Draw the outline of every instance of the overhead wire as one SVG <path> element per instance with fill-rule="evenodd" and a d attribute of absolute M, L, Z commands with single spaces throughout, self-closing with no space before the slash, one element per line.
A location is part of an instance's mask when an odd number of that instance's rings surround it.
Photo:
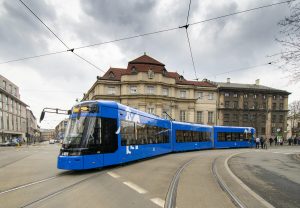
<path fill-rule="evenodd" d="M 165 29 L 159 30 L 157 31 L 140 34 L 125 37 L 107 41 L 80 46 L 72 48 L 72 49 L 54 52 L 45 53 L 40 55 L 25 57 L 20 58 L 6 61 L 5 62 L 1 62 L 0 65 L 9 63 L 14 62 L 21 61 L 29 59 L 37 58 L 45 56 L 53 55 L 55 54 L 67 52 L 87 48 L 101 45 L 108 44 L 121 41 L 128 40 L 141 37 L 157 34 L 176 30 L 180 29 L 184 26 L 180 26 L 178 27 L 172 27 Z M 193 26 L 199 24 L 215 20 L 231 16 L 248 12 L 273 6 L 282 4 L 289 3 L 296 0 L 290 0 L 288 1 L 284 1 L 267 5 L 262 6 L 249 9 L 232 13 L 225 15 L 220 16 L 207 19 L 195 22 L 189 24 L 189 26 Z M 187 17 L 187 21 L 189 19 L 188 18 L 189 14 Z"/>
<path fill-rule="evenodd" d="M 82 60 L 89 64 L 95 68 L 105 73 L 105 71 L 101 69 L 94 64 L 89 61 L 78 54 L 74 52 L 74 49 L 69 48 L 65 42 L 60 38 L 45 24 L 31 9 L 21 0 L 19 0 L 37 19 L 54 35 L 68 50 L 66 50 L 71 52 Z"/>

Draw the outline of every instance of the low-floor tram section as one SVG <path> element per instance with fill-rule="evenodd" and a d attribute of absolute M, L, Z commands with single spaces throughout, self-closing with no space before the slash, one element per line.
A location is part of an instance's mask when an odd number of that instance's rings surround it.
<path fill-rule="evenodd" d="M 121 164 L 172 152 L 219 148 L 227 148 L 250 147 L 256 129 L 249 127 L 226 127 L 218 126 L 214 127 L 206 125 L 172 121 L 123 105 L 113 101 L 98 101 L 85 101 L 80 103 L 73 107 L 67 126 L 63 143 L 58 158 L 57 166 L 59 169 L 72 170 L 78 170 L 98 168 L 106 166 Z"/>

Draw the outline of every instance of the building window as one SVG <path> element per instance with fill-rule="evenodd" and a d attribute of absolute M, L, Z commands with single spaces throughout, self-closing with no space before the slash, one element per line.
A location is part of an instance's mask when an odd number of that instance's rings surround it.
<path fill-rule="evenodd" d="M 265 134 L 266 129 L 264 128 L 266 127 L 262 127 L 261 130 L 261 134 Z"/>
<path fill-rule="evenodd" d="M 169 113 L 169 109 L 163 109 L 162 114 L 162 118 L 166 119 L 170 119 L 168 115 L 171 115 Z"/>
<path fill-rule="evenodd" d="M 0 108 L 1 110 L 3 106 L 2 103 L 2 94 L 0 92 Z"/>
<path fill-rule="evenodd" d="M 233 114 L 232 120 L 233 122 L 237 122 L 238 120 L 238 114 Z"/>
<path fill-rule="evenodd" d="M 153 107 L 149 107 L 148 109 L 148 113 L 153 114 L 155 114 L 155 111 Z"/>
<path fill-rule="evenodd" d="M 283 103 L 280 103 L 279 105 L 279 109 L 282 110 L 283 110 Z"/>
<path fill-rule="evenodd" d="M 283 96 L 281 94 L 279 97 L 280 100 L 283 100 Z"/>
<path fill-rule="evenodd" d="M 230 119 L 230 115 L 228 114 L 224 114 L 224 122 L 229 122 Z"/>
<path fill-rule="evenodd" d="M 234 92 L 233 97 L 237 98 L 239 96 L 237 95 L 239 94 L 235 93 Z"/>
<path fill-rule="evenodd" d="M 135 66 L 134 65 L 131 69 L 131 73 L 133 74 L 137 74 L 137 70 Z"/>
<path fill-rule="evenodd" d="M 244 109 L 248 109 L 248 102 L 245 102 L 243 103 Z"/>
<path fill-rule="evenodd" d="M 228 93 L 224 93 L 225 98 L 226 97 L 229 97 L 231 95 Z"/>
<path fill-rule="evenodd" d="M 180 98 L 186 98 L 186 91 L 181 90 L 180 93 Z"/>
<path fill-rule="evenodd" d="M 213 100 L 214 98 L 213 94 L 214 95 L 215 94 L 211 93 L 208 93 L 208 100 Z"/>
<path fill-rule="evenodd" d="M 112 95 L 116 94 L 116 88 L 113 86 L 109 86 L 108 89 L 108 94 Z"/>
<path fill-rule="evenodd" d="M 248 114 L 243 114 L 243 121 L 246 122 L 247 122 L 249 118 Z"/>
<path fill-rule="evenodd" d="M 209 111 L 208 114 L 208 123 L 212 124 L 213 122 L 213 112 Z"/>
<path fill-rule="evenodd" d="M 276 121 L 276 115 L 272 115 L 272 123 L 275 123 Z"/>
<path fill-rule="evenodd" d="M 201 111 L 197 111 L 196 120 L 197 118 L 197 123 L 202 123 L 203 121 L 203 112 Z"/>
<path fill-rule="evenodd" d="M 130 86 L 130 94 L 137 94 L 137 86 Z"/>
<path fill-rule="evenodd" d="M 197 92 L 197 99 L 203 99 L 203 92 Z"/>
<path fill-rule="evenodd" d="M 225 101 L 225 108 L 229 108 L 230 102 L 229 101 Z"/>
<path fill-rule="evenodd" d="M 2 85 L 3 83 L 3 88 L 6 89 L 6 81 L 4 79 L 3 81 Z"/>
<path fill-rule="evenodd" d="M 8 87 L 8 93 L 9 91 L 12 95 L 12 85 L 10 83 Z"/>
<path fill-rule="evenodd" d="M 266 99 L 266 95 L 263 95 L 263 99 Z"/>
<path fill-rule="evenodd" d="M 283 123 L 284 121 L 284 116 L 283 115 L 279 115 L 279 123 Z"/>
<path fill-rule="evenodd" d="M 169 96 L 169 88 L 162 88 L 162 95 L 165 96 Z"/>
<path fill-rule="evenodd" d="M 272 105 L 272 109 L 275 110 L 276 110 L 276 103 L 273 103 Z"/>
<path fill-rule="evenodd" d="M 256 93 L 255 95 L 254 93 L 253 98 L 256 99 L 257 97 Z"/>
<path fill-rule="evenodd" d="M 182 110 L 180 110 L 180 121 L 185 122 L 186 120 L 186 111 Z"/>
<path fill-rule="evenodd" d="M 248 98 L 248 94 L 244 94 L 243 96 L 244 98 Z"/>
<path fill-rule="evenodd" d="M 273 100 L 276 100 L 276 95 L 273 95 Z"/>
<path fill-rule="evenodd" d="M 234 101 L 234 106 L 232 106 L 236 109 L 238 109 L 238 101 Z"/>
<path fill-rule="evenodd" d="M 155 93 L 155 89 L 154 86 L 147 86 L 147 94 L 154 94 Z"/>

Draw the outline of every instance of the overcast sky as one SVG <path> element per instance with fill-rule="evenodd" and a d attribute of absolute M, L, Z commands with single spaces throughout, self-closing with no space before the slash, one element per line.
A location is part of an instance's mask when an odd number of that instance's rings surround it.
<path fill-rule="evenodd" d="M 231 78 L 231 82 L 242 83 L 255 83 L 255 79 L 260 79 L 260 84 L 292 92 L 288 101 L 298 100 L 300 95 L 299 88 L 300 84 L 290 82 L 287 74 L 273 66 L 265 66 L 219 75 L 218 74 L 242 68 L 265 64 L 276 59 L 276 57 L 268 57 L 281 51 L 280 46 L 274 39 L 280 37 L 278 25 L 278 21 L 288 15 L 289 11 L 286 4 L 283 4 L 188 27 L 197 74 L 200 79 L 207 78 L 213 81 L 226 81 L 227 76 Z M 128 1 L 92 0 L 49 0 L 45 1 L 37 0 L 23 0 L 70 48 L 112 40 L 120 38 L 185 25 L 189 0 L 152 0 L 144 1 L 132 0 Z M 76 103 L 76 99 L 81 97 L 103 73 L 80 59 L 70 52 L 0 65 L 0 74 L 20 87 L 21 100 L 28 104 L 37 118 L 44 107 L 52 107 L 64 109 L 69 109 Z M 156 59 L 165 64 L 168 71 L 176 71 L 181 74 L 187 79 L 195 79 L 187 41 L 185 31 L 181 29 L 119 42 L 77 50 L 76 52 L 105 71 L 111 66 L 126 68 L 128 62 L 146 53 Z M 62 50 L 67 48 L 60 42 L 17 0 L 0 0 L 0 62 Z M 189 21 L 190 23 L 277 2 L 281 0 L 192 0 Z M 47 114 L 44 121 L 39 125 L 43 128 L 54 128 L 64 116 L 59 116 Z"/>

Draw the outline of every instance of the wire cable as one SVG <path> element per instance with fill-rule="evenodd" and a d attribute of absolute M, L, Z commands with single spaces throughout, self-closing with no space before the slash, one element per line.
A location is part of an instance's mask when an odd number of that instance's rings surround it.
<path fill-rule="evenodd" d="M 60 39 L 44 22 L 27 6 L 22 0 L 18 0 L 36 17 L 52 34 L 69 50 L 66 50 L 71 52 L 78 57 L 95 68 L 105 73 L 105 71 L 101 69 L 94 64 L 87 60 L 81 56 L 74 52 L 74 49 L 70 49 L 65 42 Z"/>
<path fill-rule="evenodd" d="M 188 15 L 187 13 L 186 24 L 187 25 L 189 21 L 190 8 L 191 4 L 191 0 L 189 2 Z"/>
<path fill-rule="evenodd" d="M 72 48 L 77 50 L 96 46 L 112 43 L 127 40 L 156 34 L 172 31 L 177 30 L 183 27 L 184 26 L 180 26 L 178 27 L 174 27 L 166 29 L 159 30 L 157 31 L 140 34 L 121 38 L 113 40 L 96 43 L 76 47 Z M 291 2 L 295 0 L 288 0 L 290 1 L 285 1 L 271 4 L 258 7 L 245 10 L 229 14 L 211 18 L 195 22 L 188 24 L 191 26 L 211 21 L 231 16 L 248 12 L 273 6 Z M 0 65 L 3 64 L 25 60 L 35 58 L 41 57 L 69 51 L 68 49 L 67 51 L 63 51 L 53 52 L 43 54 L 34 56 L 20 58 L 3 62 L 0 63 Z"/>
<path fill-rule="evenodd" d="M 192 62 L 195 75 L 195 78 L 198 82 L 198 78 L 196 72 L 195 63 L 194 62 L 192 50 L 189 37 L 188 31 L 186 28 L 185 32 L 186 30 L 186 34 L 188 42 L 190 54 Z"/>

